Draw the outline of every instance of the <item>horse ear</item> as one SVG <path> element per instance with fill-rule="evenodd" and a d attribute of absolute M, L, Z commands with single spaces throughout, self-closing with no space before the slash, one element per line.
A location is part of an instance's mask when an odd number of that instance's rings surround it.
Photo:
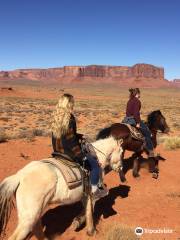
<path fill-rule="evenodd" d="M 161 115 L 162 115 L 161 111 L 159 110 L 157 110 L 157 113 Z"/>
<path fill-rule="evenodd" d="M 122 138 L 118 140 L 118 145 L 122 145 L 123 141 L 123 139 Z"/>

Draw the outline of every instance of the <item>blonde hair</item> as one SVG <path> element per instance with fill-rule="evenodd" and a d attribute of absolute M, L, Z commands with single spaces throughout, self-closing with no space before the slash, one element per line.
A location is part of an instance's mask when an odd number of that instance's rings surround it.
<path fill-rule="evenodd" d="M 67 93 L 61 96 L 57 104 L 54 113 L 53 111 L 51 126 L 51 130 L 54 136 L 54 137 L 59 138 L 67 133 L 69 126 L 70 119 L 74 104 L 74 98 L 71 94 L 67 94 Z"/>

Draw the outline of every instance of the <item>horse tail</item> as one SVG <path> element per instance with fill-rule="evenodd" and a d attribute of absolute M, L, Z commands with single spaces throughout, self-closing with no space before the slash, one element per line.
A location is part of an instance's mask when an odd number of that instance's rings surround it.
<path fill-rule="evenodd" d="M 99 132 L 96 137 L 96 140 L 105 139 L 105 138 L 110 136 L 111 134 L 111 127 L 107 127 L 103 129 L 99 131 Z"/>
<path fill-rule="evenodd" d="M 5 231 L 8 221 L 10 217 L 11 211 L 14 206 L 13 196 L 18 187 L 20 180 L 17 174 L 6 178 L 0 183 L 0 235 Z"/>

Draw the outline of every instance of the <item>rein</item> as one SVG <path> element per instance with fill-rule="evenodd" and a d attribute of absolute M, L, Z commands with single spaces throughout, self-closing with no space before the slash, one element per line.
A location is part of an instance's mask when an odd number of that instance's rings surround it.
<path fill-rule="evenodd" d="M 83 139 L 86 141 L 84 142 L 91 146 L 96 150 L 102 154 L 107 158 L 105 159 L 109 159 L 112 154 L 111 152 L 108 157 L 107 155 L 106 157 L 106 154 L 94 146 L 86 139 Z M 117 145 L 121 145 L 123 142 L 123 140 L 121 139 L 119 140 L 115 140 L 117 141 Z M 99 160 L 98 161 L 99 163 Z"/>
<path fill-rule="evenodd" d="M 106 157 L 106 154 L 91 144 L 91 142 L 90 142 L 86 139 L 84 139 L 85 143 L 87 143 L 87 145 L 91 146 L 95 149 Z"/>

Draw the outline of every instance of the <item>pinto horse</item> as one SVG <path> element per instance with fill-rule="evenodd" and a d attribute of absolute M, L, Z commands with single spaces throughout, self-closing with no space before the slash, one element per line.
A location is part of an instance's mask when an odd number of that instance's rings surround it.
<path fill-rule="evenodd" d="M 133 155 L 134 159 L 133 170 L 133 174 L 134 178 L 139 176 L 138 170 L 139 172 L 141 154 L 145 151 L 148 155 L 148 151 L 145 147 L 143 142 L 139 140 L 132 138 L 130 131 L 127 125 L 120 123 L 116 123 L 114 124 L 113 124 L 109 127 L 102 129 L 98 134 L 96 138 L 97 139 L 103 139 L 111 135 L 118 139 L 123 139 L 123 145 L 122 143 L 123 152 L 121 160 L 121 168 L 119 174 L 122 182 L 126 181 L 126 179 L 123 170 L 123 161 L 125 150 L 133 151 L 134 153 Z M 162 114 L 160 110 L 157 110 L 152 112 L 148 115 L 146 124 L 151 132 L 152 140 L 154 148 L 156 148 L 157 144 L 157 132 L 160 131 L 163 133 L 167 133 L 169 132 L 169 128 L 166 122 L 165 118 Z M 152 174 L 153 178 L 158 178 L 158 162 L 156 157 L 149 157 L 149 170 Z"/>

